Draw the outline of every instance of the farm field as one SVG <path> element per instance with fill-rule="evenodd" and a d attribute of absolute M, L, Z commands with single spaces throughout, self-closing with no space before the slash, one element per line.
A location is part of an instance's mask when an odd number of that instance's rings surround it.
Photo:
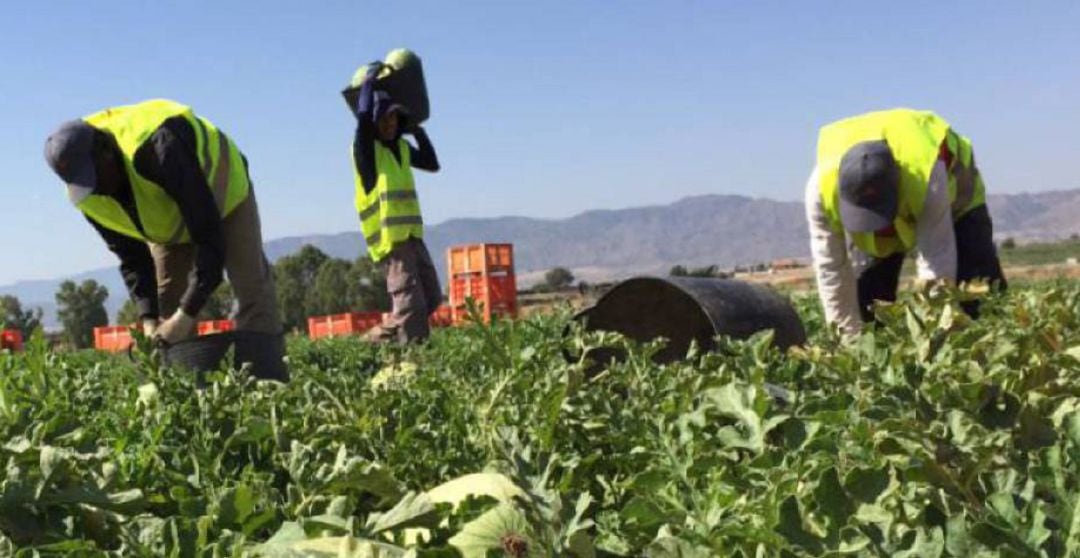
<path fill-rule="evenodd" d="M 1061 278 L 1070 279 L 1080 279 L 1080 266 L 1077 262 L 1080 257 L 1080 240 L 1071 238 L 1050 242 L 1033 242 L 1000 249 L 998 253 L 1007 278 L 1012 283 L 1039 282 Z M 738 279 L 770 284 L 783 289 L 801 291 L 809 291 L 815 288 L 813 268 L 807 267 L 785 270 L 769 273 L 739 274 Z M 915 273 L 914 258 L 909 258 L 904 264 L 904 277 L 911 278 Z"/>
<path fill-rule="evenodd" d="M 427 346 L 406 349 L 376 348 L 353 338 L 290 341 L 291 384 L 253 384 L 241 374 L 219 372 L 200 390 L 191 375 L 158 367 L 153 355 L 137 354 L 136 360 L 92 352 L 52 353 L 37 339 L 24 353 L 0 355 L 0 454 L 6 474 L 0 484 L 0 556 L 379 556 L 383 557 L 698 556 L 1080 556 L 1080 282 L 1060 281 L 1026 286 L 986 301 L 983 320 L 971 323 L 952 300 L 929 301 L 916 294 L 880 311 L 881 327 L 848 346 L 823 329 L 815 297 L 794 295 L 812 342 L 781 355 L 763 334 L 746 341 L 721 341 L 719 351 L 662 367 L 649 361 L 658 344 L 636 345 L 607 334 L 564 332 L 568 309 L 511 322 L 439 330 Z M 612 343 L 625 346 L 630 357 L 591 376 L 562 355 Z M 775 399 L 763 388 L 766 382 L 788 389 L 790 398 Z"/>

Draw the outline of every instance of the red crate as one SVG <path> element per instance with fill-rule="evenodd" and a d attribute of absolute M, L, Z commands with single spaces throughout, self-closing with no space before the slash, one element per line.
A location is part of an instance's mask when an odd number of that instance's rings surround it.
<path fill-rule="evenodd" d="M 198 325 L 198 335 L 208 335 L 232 331 L 235 329 L 235 322 L 232 320 L 211 320 L 209 321 L 201 321 Z"/>
<path fill-rule="evenodd" d="M 490 321 L 493 315 L 512 317 L 517 316 L 516 277 L 512 274 L 497 276 L 465 275 L 457 277 L 451 279 L 449 303 L 452 309 L 453 323 L 459 323 L 467 318 L 467 300 L 472 299 L 479 305 L 485 321 Z"/>
<path fill-rule="evenodd" d="M 433 327 L 445 327 L 453 325 L 453 315 L 452 308 L 449 306 L 444 304 L 439 306 L 435 312 L 429 316 L 429 324 Z"/>
<path fill-rule="evenodd" d="M 453 278 L 463 274 L 478 273 L 482 275 L 501 274 L 514 274 L 513 244 L 483 244 L 462 245 L 449 248 L 447 258 L 449 272 L 448 277 Z"/>
<path fill-rule="evenodd" d="M 368 331 L 382 322 L 382 314 L 378 312 L 354 312 L 349 313 L 308 318 L 308 329 L 309 337 L 313 339 L 332 336 L 358 334 Z"/>
<path fill-rule="evenodd" d="M 130 326 L 105 326 L 94 328 L 94 345 L 96 349 L 108 352 L 122 352 L 127 350 L 133 343 Z"/>
<path fill-rule="evenodd" d="M 16 352 L 23 350 L 23 336 L 19 330 L 11 329 L 4 329 L 0 334 L 0 349 L 7 349 Z"/>

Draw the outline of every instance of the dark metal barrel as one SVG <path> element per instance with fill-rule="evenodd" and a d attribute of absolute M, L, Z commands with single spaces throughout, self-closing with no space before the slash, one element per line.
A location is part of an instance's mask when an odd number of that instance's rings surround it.
<path fill-rule="evenodd" d="M 613 331 L 640 342 L 662 337 L 669 340 L 667 345 L 656 357 L 657 362 L 671 362 L 685 357 L 691 341 L 695 340 L 705 351 L 715 348 L 714 336 L 725 335 L 735 338 L 746 338 L 759 331 L 770 329 L 774 331 L 774 345 L 782 350 L 788 347 L 805 343 L 806 335 L 802 322 L 789 301 L 768 287 L 730 279 L 679 277 L 640 277 L 621 282 L 600 298 L 596 304 L 574 317 L 588 330 Z M 599 361 L 616 354 L 610 353 L 593 355 Z"/>
<path fill-rule="evenodd" d="M 256 378 L 274 380 L 285 382 L 290 378 L 284 360 L 284 336 L 240 330 L 201 336 L 172 345 L 164 349 L 164 359 L 167 364 L 190 370 L 200 374 L 218 369 L 230 348 L 234 348 L 233 365 L 238 369 L 245 363 L 251 363 L 251 374 Z"/>

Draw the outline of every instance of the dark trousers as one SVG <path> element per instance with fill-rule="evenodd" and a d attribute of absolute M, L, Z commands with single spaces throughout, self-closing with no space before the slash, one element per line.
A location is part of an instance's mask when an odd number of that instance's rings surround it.
<path fill-rule="evenodd" d="M 954 223 L 957 258 L 957 282 L 962 283 L 978 279 L 986 280 L 1002 291 L 1007 285 L 993 240 L 992 222 L 986 204 L 970 211 Z M 857 285 L 859 306 L 864 323 L 873 321 L 872 305 L 875 300 L 895 301 L 905 254 L 901 253 L 875 260 L 858 276 Z M 979 316 L 978 301 L 962 302 L 963 310 L 975 319 Z"/>

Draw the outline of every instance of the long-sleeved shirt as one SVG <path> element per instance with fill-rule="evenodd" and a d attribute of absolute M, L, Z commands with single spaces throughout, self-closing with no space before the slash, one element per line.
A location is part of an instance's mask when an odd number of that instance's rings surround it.
<path fill-rule="evenodd" d="M 807 182 L 805 193 L 805 204 L 810 236 L 812 257 L 817 280 L 819 296 L 824 307 L 826 322 L 837 325 L 845 333 L 856 333 L 863 326 L 859 308 L 856 278 L 873 260 L 849 243 L 844 233 L 833 230 L 822 207 L 817 167 Z M 948 173 L 946 163 L 940 159 L 932 169 L 923 210 L 916 225 L 917 274 L 921 280 L 941 280 L 956 281 L 957 258 L 954 227 L 948 189 Z"/>
<path fill-rule="evenodd" d="M 388 108 L 384 105 L 393 102 L 388 96 L 377 100 L 374 85 L 376 79 L 368 78 L 362 85 L 358 96 L 357 105 L 354 109 L 357 120 L 357 127 L 353 144 L 353 153 L 354 163 L 360 175 L 365 192 L 370 192 L 376 182 L 378 174 L 376 167 L 374 152 L 375 142 L 380 141 L 400 163 L 400 155 L 397 138 L 389 143 L 376 138 L 376 119 Z M 416 125 L 410 131 L 417 143 L 416 147 L 409 145 L 411 167 L 436 173 L 440 167 L 434 148 L 424 129 Z M 401 120 L 403 126 L 406 120 Z"/>
<path fill-rule="evenodd" d="M 214 290 L 222 282 L 225 257 L 225 242 L 221 217 L 196 155 L 195 131 L 183 117 L 175 117 L 165 121 L 133 155 L 133 164 L 138 173 L 161 187 L 176 203 L 196 251 L 194 266 L 189 275 L 187 289 L 181 299 L 180 306 L 188 315 L 196 316 Z M 105 241 L 108 247 L 120 260 L 120 272 L 142 318 L 157 318 L 159 313 L 155 265 L 146 242 L 109 230 L 87 217 Z M 115 197 L 140 231 L 142 227 L 135 205 L 131 187 L 127 183 Z"/>

